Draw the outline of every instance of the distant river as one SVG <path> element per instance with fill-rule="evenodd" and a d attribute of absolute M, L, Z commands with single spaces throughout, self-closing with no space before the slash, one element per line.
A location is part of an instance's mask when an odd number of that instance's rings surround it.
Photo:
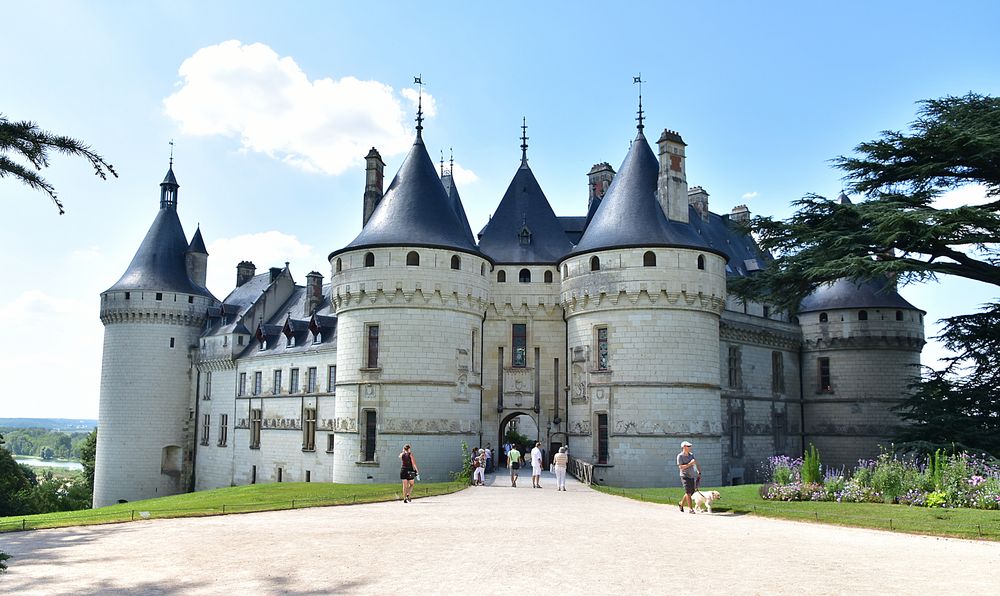
<path fill-rule="evenodd" d="M 77 471 L 82 471 L 83 467 L 81 463 L 75 462 L 55 461 L 53 460 L 47 461 L 35 458 L 21 458 L 15 457 L 15 461 L 20 464 L 22 463 L 34 467 L 53 467 L 64 468 Z"/>

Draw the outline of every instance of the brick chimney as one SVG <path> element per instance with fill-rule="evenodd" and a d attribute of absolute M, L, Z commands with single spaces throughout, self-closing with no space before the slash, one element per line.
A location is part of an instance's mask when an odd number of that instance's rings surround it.
<path fill-rule="evenodd" d="M 365 158 L 366 160 L 366 183 L 363 202 L 363 225 L 367 224 L 368 221 L 383 196 L 383 172 L 385 165 L 378 151 L 373 146 Z"/>
<path fill-rule="evenodd" d="M 730 220 L 737 223 L 748 222 L 750 218 L 750 211 L 746 205 L 736 205 L 732 210 L 730 216 Z"/>
<path fill-rule="evenodd" d="M 587 213 L 591 215 L 603 197 L 611 183 L 615 174 L 615 172 L 608 162 L 604 162 L 593 165 L 588 174 L 588 202 Z"/>
<path fill-rule="evenodd" d="M 686 144 L 678 132 L 665 129 L 658 140 L 659 159 L 658 199 L 664 213 L 669 220 L 688 223 L 688 190 L 686 177 L 685 154 Z"/>
<path fill-rule="evenodd" d="M 323 294 L 322 290 L 323 284 L 323 276 L 316 271 L 312 271 L 306 275 L 306 292 L 303 312 L 303 316 L 311 316 L 322 302 L 323 298 Z"/>
<path fill-rule="evenodd" d="M 240 287 L 255 276 L 255 265 L 249 261 L 241 261 L 237 266 L 237 272 L 236 287 Z"/>
<path fill-rule="evenodd" d="M 709 205 L 708 203 L 709 193 L 699 186 L 695 186 L 688 190 L 688 202 L 700 215 L 703 221 L 708 221 L 709 217 Z"/>

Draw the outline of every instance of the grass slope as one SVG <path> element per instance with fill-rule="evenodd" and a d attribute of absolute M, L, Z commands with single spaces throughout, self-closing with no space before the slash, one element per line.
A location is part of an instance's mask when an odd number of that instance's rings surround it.
<path fill-rule="evenodd" d="M 202 516 L 360 503 L 391 501 L 399 498 L 401 486 L 394 484 L 273 483 L 269 483 L 217 489 L 132 502 L 94 509 L 12 517 L 0 517 L 0 532 L 133 521 L 142 519 Z M 466 487 L 468 483 L 429 483 L 415 485 L 412 496 L 416 498 L 451 493 Z"/>
<path fill-rule="evenodd" d="M 742 485 L 733 487 L 711 488 L 719 491 L 723 498 L 713 504 L 713 511 L 756 515 L 790 520 L 889 530 L 909 533 L 1000 541 L 1000 512 L 987 510 L 927 508 L 874 503 L 788 502 L 763 500 L 759 495 L 760 485 Z M 683 493 L 680 488 L 625 488 L 594 486 L 597 491 L 676 507 Z"/>

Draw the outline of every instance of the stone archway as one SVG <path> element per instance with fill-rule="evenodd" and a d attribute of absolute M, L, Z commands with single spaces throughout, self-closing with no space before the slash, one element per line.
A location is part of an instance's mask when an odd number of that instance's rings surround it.
<path fill-rule="evenodd" d="M 497 438 L 496 459 L 498 466 L 507 467 L 506 455 L 503 450 L 504 438 L 509 425 L 516 420 L 523 416 L 527 418 L 534 427 L 533 436 L 527 436 L 531 441 L 531 445 L 520 445 L 519 447 L 523 455 L 530 450 L 538 439 L 539 431 L 538 423 L 534 413 L 529 410 L 526 409 L 522 410 L 516 410 L 509 413 L 502 418 L 499 424 Z"/>

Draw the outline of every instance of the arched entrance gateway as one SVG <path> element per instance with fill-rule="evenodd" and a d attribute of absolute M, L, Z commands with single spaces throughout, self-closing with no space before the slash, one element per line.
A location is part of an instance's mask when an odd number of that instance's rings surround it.
<path fill-rule="evenodd" d="M 541 440 L 539 427 L 534 413 L 528 410 L 517 410 L 509 413 L 502 418 L 499 425 L 495 452 L 498 466 L 507 467 L 507 459 L 503 447 L 507 440 L 509 431 L 513 431 L 511 434 L 521 435 L 522 439 L 514 441 L 523 457 L 530 458 L 530 451 L 536 441 Z"/>

